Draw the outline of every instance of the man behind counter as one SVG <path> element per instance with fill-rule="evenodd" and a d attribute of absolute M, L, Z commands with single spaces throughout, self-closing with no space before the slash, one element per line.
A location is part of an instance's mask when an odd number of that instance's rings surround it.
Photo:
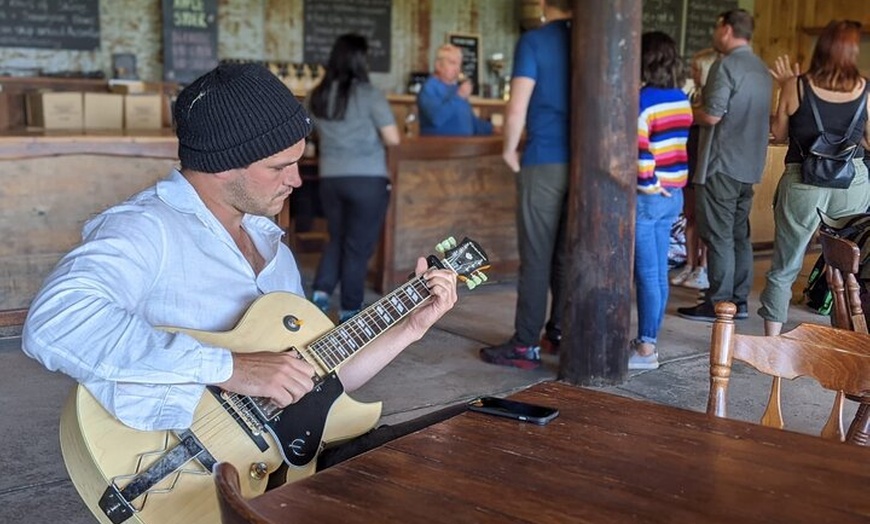
<path fill-rule="evenodd" d="M 420 123 L 420 134 L 431 136 L 458 136 L 489 135 L 493 134 L 493 124 L 475 116 L 468 99 L 473 89 L 473 84 L 470 79 L 464 78 L 460 81 L 462 52 L 460 48 L 451 44 L 443 44 L 437 51 L 434 72 L 423 85 L 417 97 Z"/>

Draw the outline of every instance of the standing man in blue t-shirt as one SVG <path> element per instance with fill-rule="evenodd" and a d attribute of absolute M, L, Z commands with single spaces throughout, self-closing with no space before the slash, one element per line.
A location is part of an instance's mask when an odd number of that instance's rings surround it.
<path fill-rule="evenodd" d="M 560 285 L 565 255 L 564 245 L 570 151 L 569 134 L 571 19 L 571 0 L 542 0 L 545 25 L 522 35 L 516 47 L 511 84 L 511 97 L 507 105 L 504 135 L 503 160 L 517 174 L 518 206 L 518 241 L 520 264 L 514 336 L 506 343 L 480 349 L 480 356 L 484 362 L 533 370 L 540 366 L 540 342 L 547 312 L 548 289 L 552 294 L 544 342 L 557 349 L 561 338 L 560 323 L 563 307 Z M 525 145 L 521 162 L 518 148 L 524 128 L 526 132 Z"/>
<path fill-rule="evenodd" d="M 470 78 L 460 78 L 462 59 L 462 52 L 460 48 L 451 44 L 444 44 L 437 50 L 434 73 L 424 83 L 417 97 L 421 135 L 440 136 L 458 136 L 489 135 L 493 134 L 493 125 L 489 122 L 476 117 L 468 100 L 473 90 L 473 84 Z"/>

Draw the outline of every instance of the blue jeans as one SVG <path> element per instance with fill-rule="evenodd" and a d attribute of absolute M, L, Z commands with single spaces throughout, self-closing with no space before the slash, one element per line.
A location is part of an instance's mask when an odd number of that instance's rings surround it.
<path fill-rule="evenodd" d="M 638 324 L 638 341 L 655 344 L 657 340 L 657 335 L 662 323 L 668 298 L 669 287 L 668 276 L 668 252 L 671 228 L 682 209 L 683 203 L 682 189 L 671 189 L 671 196 L 637 194 L 634 276 L 637 296 Z"/>

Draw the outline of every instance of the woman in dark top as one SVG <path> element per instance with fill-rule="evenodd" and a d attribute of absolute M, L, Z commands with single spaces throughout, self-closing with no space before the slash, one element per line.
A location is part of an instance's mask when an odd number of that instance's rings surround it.
<path fill-rule="evenodd" d="M 870 200 L 870 186 L 867 169 L 863 158 L 870 139 L 870 108 L 863 110 L 855 130 L 849 140 L 860 147 L 853 162 L 856 174 L 849 188 L 837 189 L 804 184 L 801 178 L 802 151 L 807 151 L 819 133 L 807 97 L 811 94 L 815 96 L 825 132 L 831 137 L 843 136 L 863 99 L 868 97 L 867 80 L 861 76 L 857 67 L 861 25 L 851 21 L 832 21 L 825 27 L 817 42 L 807 74 L 800 76 L 797 64 L 792 66 L 786 55 L 777 59 L 772 74 L 780 86 L 779 104 L 772 123 L 772 132 L 776 141 L 789 140 L 784 173 L 779 183 L 774 200 L 775 241 L 771 267 L 766 276 L 766 285 L 762 293 L 759 313 L 764 320 L 765 335 L 777 335 L 786 321 L 792 286 L 802 266 L 805 250 L 820 222 L 817 208 L 834 217 L 867 211 Z"/>

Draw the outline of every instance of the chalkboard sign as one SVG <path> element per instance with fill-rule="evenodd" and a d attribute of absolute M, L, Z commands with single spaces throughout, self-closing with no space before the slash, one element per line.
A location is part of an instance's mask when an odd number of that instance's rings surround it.
<path fill-rule="evenodd" d="M 642 7 L 642 28 L 644 32 L 655 31 L 660 31 L 665 33 L 672 37 L 679 47 L 682 37 L 682 24 L 683 0 L 643 0 Z"/>
<path fill-rule="evenodd" d="M 303 59 L 305 63 L 326 65 L 333 45 L 338 36 L 348 33 L 354 33 L 366 37 L 368 44 L 368 55 L 370 72 L 389 72 L 391 61 L 391 28 L 392 0 L 304 0 L 304 28 Z"/>
<path fill-rule="evenodd" d="M 712 37 L 717 16 L 724 12 L 738 8 L 738 0 L 643 0 L 642 9 L 642 28 L 643 32 L 652 31 L 661 31 L 670 35 L 677 43 L 683 56 L 688 59 L 699 51 L 712 46 Z"/>
<path fill-rule="evenodd" d="M 712 46 L 712 37 L 717 17 L 721 13 L 738 8 L 738 0 L 688 0 L 686 16 L 686 34 L 683 48 L 685 57 L 690 57 L 701 50 Z"/>
<path fill-rule="evenodd" d="M 450 33 L 447 38 L 449 43 L 462 49 L 462 64 L 461 69 L 463 74 L 474 83 L 473 94 L 478 96 L 480 88 L 480 59 L 482 51 L 480 44 L 480 36 L 473 34 Z"/>
<path fill-rule="evenodd" d="M 217 45 L 217 4 L 218 0 L 163 0 L 163 36 L 164 80 L 186 84 L 212 69 L 218 64 Z"/>
<path fill-rule="evenodd" d="M 0 47 L 13 47 L 82 50 L 92 51 L 100 47 L 99 0 L 0 0 Z"/>

